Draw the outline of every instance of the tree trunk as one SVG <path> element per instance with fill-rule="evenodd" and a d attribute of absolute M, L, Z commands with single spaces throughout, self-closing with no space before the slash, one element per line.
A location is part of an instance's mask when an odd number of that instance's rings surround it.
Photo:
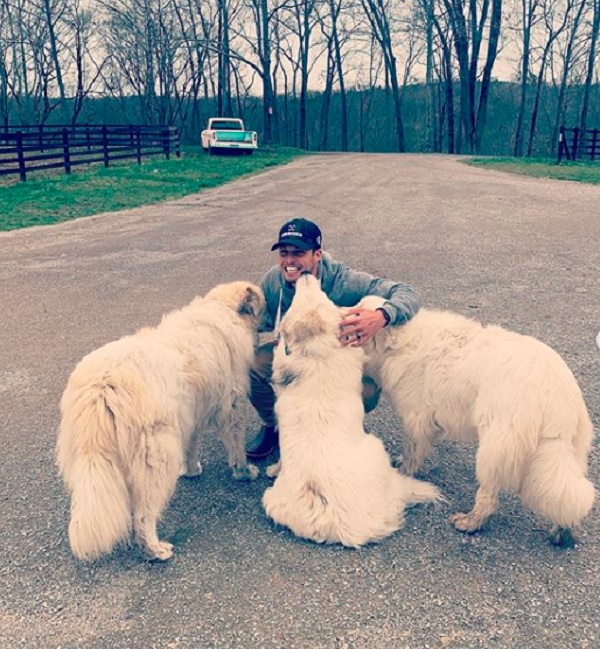
<path fill-rule="evenodd" d="M 305 0 L 302 4 L 302 8 L 300 42 L 300 76 L 299 121 L 299 139 L 300 147 L 304 149 L 308 149 L 307 125 L 307 101 L 308 87 L 309 65 L 310 32 L 309 17 L 312 10 L 313 3 Z"/>
<path fill-rule="evenodd" d="M 262 61 L 263 99 L 263 137 L 265 144 L 271 145 L 272 139 L 273 94 L 271 72 L 271 48 L 269 24 L 269 16 L 267 0 L 260 0 L 260 7 L 261 35 L 262 41 L 261 45 Z"/>
<path fill-rule="evenodd" d="M 333 42 L 330 38 L 328 44 L 327 63 L 325 89 L 322 95 L 322 101 L 320 115 L 320 138 L 319 149 L 323 151 L 327 150 L 329 127 L 329 117 L 331 101 L 333 82 L 335 70 L 335 64 L 333 54 Z"/>
<path fill-rule="evenodd" d="M 332 22 L 332 33 L 334 44 L 335 59 L 338 77 L 340 91 L 341 121 L 341 151 L 348 151 L 349 139 L 348 109 L 346 92 L 340 40 L 337 27 L 337 22 L 341 7 L 341 2 L 336 6 L 333 0 L 329 0 L 329 5 Z"/>
<path fill-rule="evenodd" d="M 531 31 L 538 2 L 530 0 L 521 0 L 522 12 L 523 36 L 523 49 L 521 63 L 520 99 L 513 154 L 517 157 L 522 157 L 524 148 L 524 126 L 528 95 L 529 83 L 531 48 Z"/>
<path fill-rule="evenodd" d="M 564 119 L 566 90 L 571 69 L 576 38 L 581 22 L 581 18 L 586 4 L 586 0 L 580 0 L 579 6 L 572 23 L 564 59 L 557 104 L 555 121 L 552 138 L 553 145 L 558 146 L 558 139 L 559 129 Z"/>
<path fill-rule="evenodd" d="M 68 117 L 68 110 L 66 102 L 65 88 L 62 73 L 61 63 L 59 58 L 54 20 L 52 14 L 52 9 L 50 5 L 50 0 L 43 0 L 43 7 L 47 25 L 50 44 L 50 54 L 54 67 L 61 105 L 62 124 L 67 124 L 69 120 Z"/>
<path fill-rule="evenodd" d="M 490 87 L 491 87 L 492 72 L 496 59 L 501 28 L 502 12 L 502 0 L 492 0 L 492 11 L 486 61 L 483 72 L 475 129 L 474 148 L 476 153 L 481 152 L 481 145 L 486 126 Z"/>
<path fill-rule="evenodd" d="M 423 4 L 425 13 L 426 23 L 426 73 L 425 77 L 426 87 L 426 99 L 427 103 L 426 114 L 426 152 L 436 151 L 437 141 L 435 124 L 437 124 L 437 120 L 435 116 L 435 90 L 433 82 L 433 7 L 432 0 L 424 0 Z"/>
<path fill-rule="evenodd" d="M 591 88 L 593 83 L 596 53 L 596 46 L 600 30 L 600 0 L 594 0 L 593 9 L 594 10 L 592 24 L 592 28 L 590 38 L 590 46 L 587 64 L 586 77 L 584 85 L 584 93 L 579 126 L 584 131 L 587 127 L 587 122 L 588 118 Z"/>

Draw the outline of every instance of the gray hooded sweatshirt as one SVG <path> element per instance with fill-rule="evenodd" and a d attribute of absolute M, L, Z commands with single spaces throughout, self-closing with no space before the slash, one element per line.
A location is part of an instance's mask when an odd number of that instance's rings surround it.
<path fill-rule="evenodd" d="M 366 295 L 377 295 L 387 300 L 383 307 L 390 319 L 390 325 L 400 325 L 410 320 L 417 312 L 421 304 L 420 296 L 412 286 L 373 276 L 365 272 L 356 271 L 335 260 L 327 253 L 323 252 L 318 273 L 322 289 L 333 303 L 341 307 L 353 307 Z M 278 328 L 279 321 L 290 307 L 296 288 L 283 280 L 280 266 L 275 266 L 267 272 L 262 281 L 261 286 L 266 298 L 266 308 L 260 328 L 261 332 L 273 331 Z"/>

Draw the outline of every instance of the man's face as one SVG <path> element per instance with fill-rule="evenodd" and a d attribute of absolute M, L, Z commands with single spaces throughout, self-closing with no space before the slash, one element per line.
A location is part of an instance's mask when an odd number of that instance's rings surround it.
<path fill-rule="evenodd" d="M 317 277 L 318 264 L 322 254 L 322 250 L 303 250 L 291 245 L 285 245 L 280 247 L 278 251 L 279 257 L 279 263 L 283 277 L 288 283 L 295 283 L 302 273 L 307 271 Z"/>

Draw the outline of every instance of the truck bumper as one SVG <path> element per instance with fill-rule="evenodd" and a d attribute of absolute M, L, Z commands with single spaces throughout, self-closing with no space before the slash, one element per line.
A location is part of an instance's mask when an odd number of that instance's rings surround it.
<path fill-rule="evenodd" d="M 213 149 L 229 149 L 252 150 L 257 149 L 257 145 L 252 142 L 236 142 L 218 141 L 208 143 L 209 147 Z"/>

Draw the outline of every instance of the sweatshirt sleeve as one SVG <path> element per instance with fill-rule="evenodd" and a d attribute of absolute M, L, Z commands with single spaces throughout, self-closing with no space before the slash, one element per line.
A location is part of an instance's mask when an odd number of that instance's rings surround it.
<path fill-rule="evenodd" d="M 274 330 L 279 300 L 279 292 L 280 288 L 279 275 L 279 271 L 278 267 L 273 267 L 264 275 L 260 285 L 265 297 L 266 304 L 262 319 L 258 329 L 259 333 L 270 332 Z"/>
<path fill-rule="evenodd" d="M 421 298 L 418 292 L 412 286 L 387 279 L 379 278 L 364 272 L 353 270 L 340 263 L 334 279 L 331 295 L 332 300 L 340 306 L 354 306 L 364 297 L 368 295 L 377 295 L 385 299 L 384 309 L 390 318 L 390 325 L 400 325 L 410 320 L 418 311 L 421 305 Z"/>

